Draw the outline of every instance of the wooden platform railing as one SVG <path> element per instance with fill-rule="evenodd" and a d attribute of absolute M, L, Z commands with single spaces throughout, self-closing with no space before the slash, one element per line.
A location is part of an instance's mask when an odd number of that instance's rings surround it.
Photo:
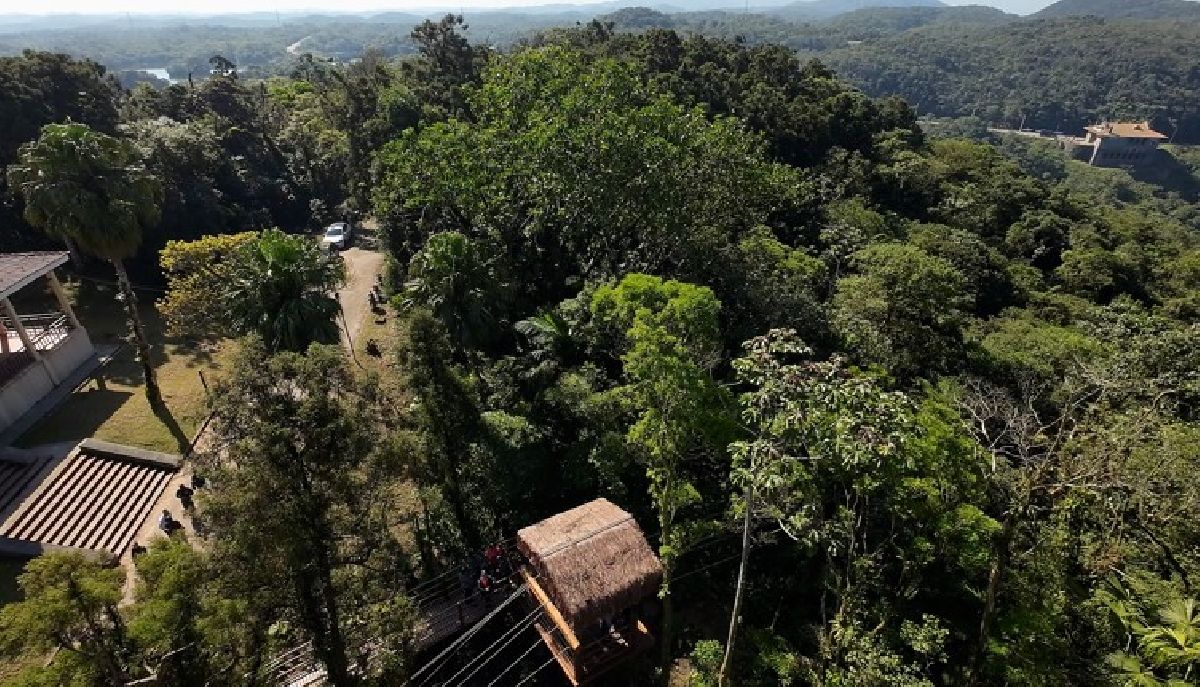
<path fill-rule="evenodd" d="M 568 647 L 568 641 L 559 627 L 553 623 L 535 623 L 535 628 L 573 686 L 583 684 L 604 674 L 632 655 L 653 645 L 653 639 L 644 623 L 637 619 L 624 629 L 614 629 L 608 634 L 574 648 Z"/>

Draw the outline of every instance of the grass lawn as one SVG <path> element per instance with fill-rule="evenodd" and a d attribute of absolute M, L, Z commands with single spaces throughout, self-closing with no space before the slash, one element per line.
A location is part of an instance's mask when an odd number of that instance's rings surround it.
<path fill-rule="evenodd" d="M 18 445 L 26 447 L 46 443 L 80 440 L 89 437 L 170 453 L 184 452 L 206 414 L 205 394 L 200 373 L 211 383 L 219 372 L 221 349 L 220 345 L 198 346 L 164 338 L 163 323 L 154 305 L 155 292 L 139 292 L 139 309 L 152 349 L 152 359 L 168 413 L 156 414 L 145 397 L 141 368 L 132 345 L 125 345 L 104 370 L 105 389 L 90 381 L 18 440 Z M 128 330 L 123 309 L 115 298 L 116 288 L 106 284 L 78 280 L 69 287 L 76 313 L 95 344 L 122 344 Z M 35 294 L 31 298 L 45 298 L 44 294 Z"/>

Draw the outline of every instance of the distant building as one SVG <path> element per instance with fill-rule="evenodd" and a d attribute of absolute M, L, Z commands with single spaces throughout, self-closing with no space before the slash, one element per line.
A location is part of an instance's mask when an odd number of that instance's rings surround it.
<path fill-rule="evenodd" d="M 1058 139 L 1061 147 L 1074 157 L 1091 165 L 1111 167 L 1137 165 L 1151 159 L 1160 142 L 1166 140 L 1167 136 L 1152 129 L 1148 121 L 1138 122 L 1105 122 L 1085 127 L 1085 137 L 1062 137 Z"/>

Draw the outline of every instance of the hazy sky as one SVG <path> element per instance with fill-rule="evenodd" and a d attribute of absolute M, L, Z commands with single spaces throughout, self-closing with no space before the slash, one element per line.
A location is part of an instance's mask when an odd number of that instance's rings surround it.
<path fill-rule="evenodd" d="M 43 14 L 66 13 L 94 14 L 103 13 L 191 13 L 214 14 L 265 11 L 294 11 L 301 10 L 354 12 L 358 11 L 407 10 L 462 10 L 554 4 L 591 4 L 597 0 L 498 0 L 36 0 L 27 3 L 20 0 L 0 0 L 0 15 L 7 13 L 26 13 Z M 942 0 L 948 4 L 987 4 L 1011 11 L 1025 13 L 1049 4 L 1054 0 Z M 691 4 L 687 0 L 665 0 L 673 6 L 685 8 Z M 788 0 L 765 0 L 759 4 L 784 4 Z M 744 0 L 729 0 L 729 6 L 741 6 Z M 641 0 L 629 0 L 628 5 L 649 4 Z"/>
<path fill-rule="evenodd" d="M 508 7 L 557 3 L 562 0 L 331 0 L 42 0 L 27 4 L 12 0 L 0 0 L 0 14 L 10 11 L 18 13 L 33 12 L 38 14 L 61 13 L 74 13 L 89 14 L 114 12 L 195 13 L 213 14 L 238 12 L 307 10 L 344 11 L 404 10 L 434 8 L 460 8 Z M 582 4 L 566 0 L 565 4 Z M 685 5 L 687 0 L 682 0 L 677 4 Z"/>

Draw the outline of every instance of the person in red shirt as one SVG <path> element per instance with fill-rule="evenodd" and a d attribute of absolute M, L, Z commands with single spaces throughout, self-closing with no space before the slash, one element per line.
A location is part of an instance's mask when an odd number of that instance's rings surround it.
<path fill-rule="evenodd" d="M 478 583 L 479 590 L 484 601 L 485 607 L 490 605 L 490 598 L 493 585 L 493 581 L 486 571 L 481 571 Z"/>

